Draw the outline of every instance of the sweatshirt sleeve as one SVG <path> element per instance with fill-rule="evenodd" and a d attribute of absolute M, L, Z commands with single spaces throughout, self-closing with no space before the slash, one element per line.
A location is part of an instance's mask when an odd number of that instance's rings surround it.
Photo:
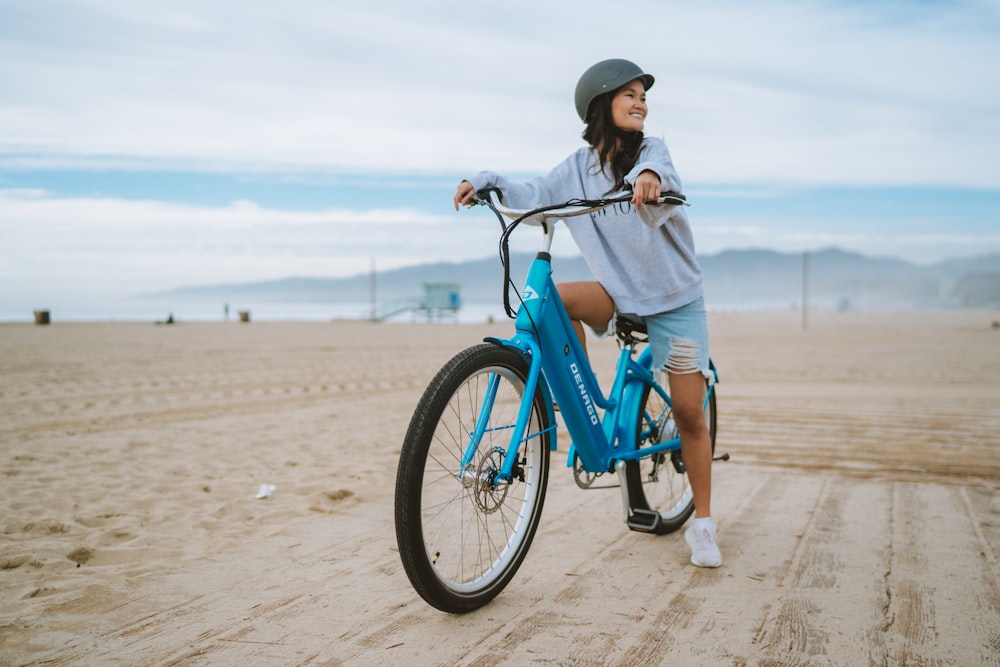
<path fill-rule="evenodd" d="M 681 181 L 673 165 L 669 151 L 666 145 L 662 140 L 654 138 L 645 138 L 639 157 L 635 165 L 624 178 L 629 187 L 634 186 L 636 178 L 644 171 L 648 170 L 656 173 L 660 180 L 661 186 L 661 191 L 669 191 L 683 193 Z M 683 206 L 669 205 L 659 205 L 655 206 L 644 206 L 638 213 L 645 224 L 654 227 L 679 219 L 686 222 L 686 213 Z"/>
<path fill-rule="evenodd" d="M 653 171 L 659 176 L 661 183 L 661 190 L 682 193 L 682 187 L 680 179 L 674 167 L 668 148 L 662 140 L 654 138 L 646 138 L 640 151 L 639 157 L 635 165 L 624 178 L 631 187 L 640 173 L 647 170 Z"/>
<path fill-rule="evenodd" d="M 494 187 L 501 191 L 503 204 L 512 208 L 529 209 L 559 203 L 579 195 L 574 192 L 580 187 L 572 185 L 580 179 L 574 177 L 574 156 L 570 156 L 547 174 L 524 182 L 514 182 L 503 176 L 491 171 L 483 171 L 468 179 L 477 192 L 485 188 Z"/>

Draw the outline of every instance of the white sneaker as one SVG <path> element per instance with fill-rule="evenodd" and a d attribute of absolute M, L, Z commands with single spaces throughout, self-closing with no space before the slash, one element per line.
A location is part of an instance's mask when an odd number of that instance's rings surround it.
<path fill-rule="evenodd" d="M 715 540 L 716 532 L 716 527 L 711 518 L 706 517 L 693 520 L 685 533 L 685 539 L 692 551 L 690 561 L 694 566 L 714 568 L 722 565 L 722 557 Z"/>

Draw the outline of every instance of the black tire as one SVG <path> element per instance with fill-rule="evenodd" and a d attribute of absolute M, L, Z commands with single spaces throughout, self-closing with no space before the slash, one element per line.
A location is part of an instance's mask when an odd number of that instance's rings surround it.
<path fill-rule="evenodd" d="M 694 502 L 688 478 L 678 449 L 672 452 L 666 452 L 626 463 L 626 475 L 632 508 L 657 512 L 661 519 L 652 533 L 665 534 L 678 531 L 694 511 Z M 638 446 L 654 444 L 677 436 L 671 412 L 659 394 L 646 385 L 638 416 Z M 711 448 L 714 455 L 716 438 L 716 385 L 706 385 L 708 396 L 705 411 L 705 418 L 710 432 Z"/>
<path fill-rule="evenodd" d="M 481 607 L 498 595 L 513 577 L 527 553 L 539 523 L 546 490 L 549 462 L 549 425 L 541 392 L 535 394 L 528 434 L 536 434 L 521 445 L 515 477 L 506 485 L 490 484 L 490 476 L 501 464 L 517 414 L 528 369 L 527 361 L 515 350 L 494 344 L 481 344 L 461 352 L 441 369 L 425 391 L 414 412 L 401 451 L 395 490 L 395 523 L 398 549 L 406 573 L 418 594 L 432 606 L 450 613 L 464 613 Z M 462 476 L 460 462 L 475 427 L 491 375 L 500 379 L 496 398 L 480 447 Z"/>

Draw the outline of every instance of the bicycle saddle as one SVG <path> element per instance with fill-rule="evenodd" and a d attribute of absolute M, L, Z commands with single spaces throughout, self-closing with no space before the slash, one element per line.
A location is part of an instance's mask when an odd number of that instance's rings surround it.
<path fill-rule="evenodd" d="M 616 314 L 615 319 L 615 331 L 617 336 L 625 342 L 648 342 L 647 328 L 644 322 L 620 314 Z"/>

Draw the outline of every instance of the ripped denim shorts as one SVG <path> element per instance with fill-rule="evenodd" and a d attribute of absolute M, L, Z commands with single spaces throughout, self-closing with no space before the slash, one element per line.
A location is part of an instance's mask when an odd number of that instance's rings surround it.
<path fill-rule="evenodd" d="M 709 337 L 706 311 L 703 298 L 699 297 L 695 301 L 674 310 L 645 316 L 624 313 L 628 318 L 640 321 L 646 325 L 652 356 L 652 369 L 662 369 L 666 373 L 685 374 L 700 372 L 710 381 L 713 376 L 709 369 Z"/>

